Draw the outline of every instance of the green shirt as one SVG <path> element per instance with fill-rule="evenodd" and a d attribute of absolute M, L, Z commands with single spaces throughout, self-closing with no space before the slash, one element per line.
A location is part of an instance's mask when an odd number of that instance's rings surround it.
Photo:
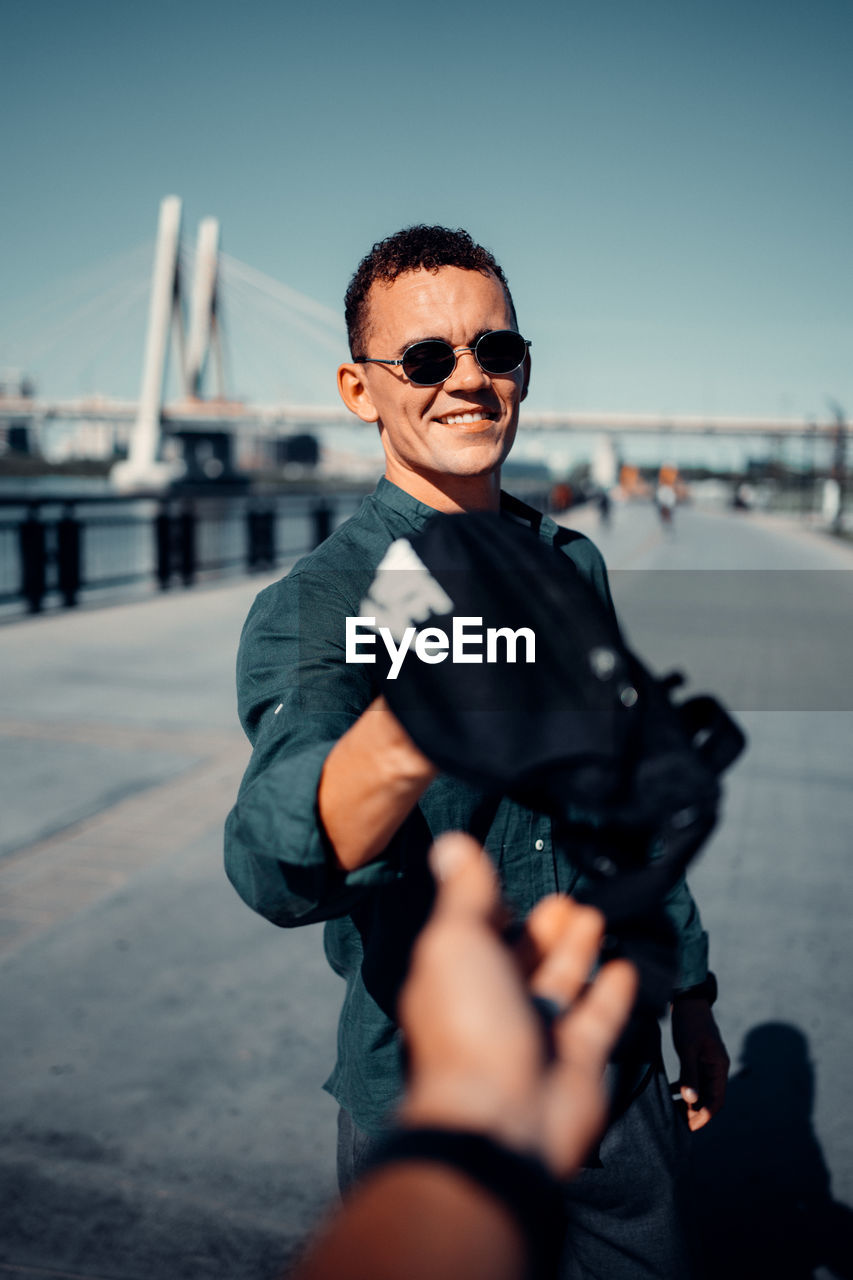
<path fill-rule="evenodd" d="M 352 872 L 339 870 L 317 814 L 317 787 L 327 752 L 380 692 L 375 666 L 345 662 L 345 617 L 357 615 L 377 567 L 391 542 L 420 530 L 435 511 L 383 478 L 355 515 L 292 569 L 288 576 L 259 594 L 246 621 L 237 658 L 239 712 L 254 751 L 226 827 L 226 869 L 232 884 L 250 906 L 278 925 L 291 926 L 324 920 L 327 960 L 347 984 L 338 1031 L 338 1060 L 325 1086 L 363 1129 L 375 1133 L 403 1087 L 400 1040 L 393 1013 L 412 939 L 429 910 L 433 889 L 424 857 L 433 838 L 445 830 L 469 830 L 482 793 L 450 776 L 437 777 L 379 858 Z M 571 892 L 579 883 L 579 871 L 552 841 L 550 819 L 503 798 L 492 820 L 484 843 L 498 869 L 505 895 L 522 918 L 542 896 L 555 891 Z M 667 910 L 680 939 L 679 987 L 702 982 L 707 970 L 707 939 L 683 879 L 668 897 Z M 612 610 L 605 566 L 591 541 L 580 536 L 562 548 Z M 559 530 L 554 521 L 505 496 L 503 513 L 532 525 L 542 539 L 552 543 Z"/>

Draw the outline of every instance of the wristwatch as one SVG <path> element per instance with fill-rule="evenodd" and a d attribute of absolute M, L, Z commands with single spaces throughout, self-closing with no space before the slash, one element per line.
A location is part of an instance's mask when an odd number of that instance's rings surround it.
<path fill-rule="evenodd" d="M 716 976 L 713 972 L 709 970 L 703 982 L 682 990 L 675 992 L 672 997 L 672 1003 L 687 998 L 701 998 L 707 1000 L 710 1007 L 715 1003 L 718 993 L 718 986 Z"/>

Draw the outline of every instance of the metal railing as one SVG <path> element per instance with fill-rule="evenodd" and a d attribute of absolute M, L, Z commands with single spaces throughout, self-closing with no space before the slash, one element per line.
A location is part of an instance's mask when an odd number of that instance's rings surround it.
<path fill-rule="evenodd" d="M 34 614 L 53 607 L 72 607 L 101 593 L 115 594 L 121 589 L 143 588 L 166 590 L 175 585 L 189 587 L 202 578 L 273 569 L 314 548 L 359 506 L 363 491 L 322 494 L 227 495 L 186 498 L 147 499 L 106 496 L 0 498 L 0 602 L 7 616 L 26 610 Z"/>

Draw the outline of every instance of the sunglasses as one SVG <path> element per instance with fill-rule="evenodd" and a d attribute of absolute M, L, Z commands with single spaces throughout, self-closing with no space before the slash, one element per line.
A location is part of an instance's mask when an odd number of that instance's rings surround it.
<path fill-rule="evenodd" d="M 459 354 L 471 352 L 482 370 L 491 375 L 507 375 L 519 369 L 532 343 L 513 330 L 488 331 L 480 336 L 473 346 L 453 347 L 442 339 L 429 339 L 418 342 L 407 348 L 400 359 L 389 360 L 372 358 L 364 356 L 354 357 L 356 362 L 401 366 L 405 376 L 412 384 L 423 387 L 438 386 L 453 374 Z"/>

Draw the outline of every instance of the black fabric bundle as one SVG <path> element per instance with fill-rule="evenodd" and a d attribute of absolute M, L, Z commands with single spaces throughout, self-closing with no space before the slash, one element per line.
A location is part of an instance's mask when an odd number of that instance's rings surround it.
<path fill-rule="evenodd" d="M 566 838 L 591 884 L 586 894 L 614 923 L 638 917 L 656 906 L 714 827 L 720 798 L 719 775 L 744 748 L 744 735 L 718 702 L 707 696 L 676 704 L 671 695 L 681 677 L 658 680 L 625 645 L 614 618 L 568 557 L 521 525 L 493 514 L 438 515 L 385 561 L 402 567 L 380 568 L 360 612 L 386 627 L 398 646 L 406 628 L 444 632 L 421 637 L 422 654 L 445 659 L 431 662 L 418 655 L 413 640 L 394 678 L 387 678 L 382 689 L 389 704 L 419 748 L 444 771 L 475 784 L 495 797 L 505 794 L 552 817 L 557 838 Z M 454 655 L 454 624 L 466 637 Z"/>

